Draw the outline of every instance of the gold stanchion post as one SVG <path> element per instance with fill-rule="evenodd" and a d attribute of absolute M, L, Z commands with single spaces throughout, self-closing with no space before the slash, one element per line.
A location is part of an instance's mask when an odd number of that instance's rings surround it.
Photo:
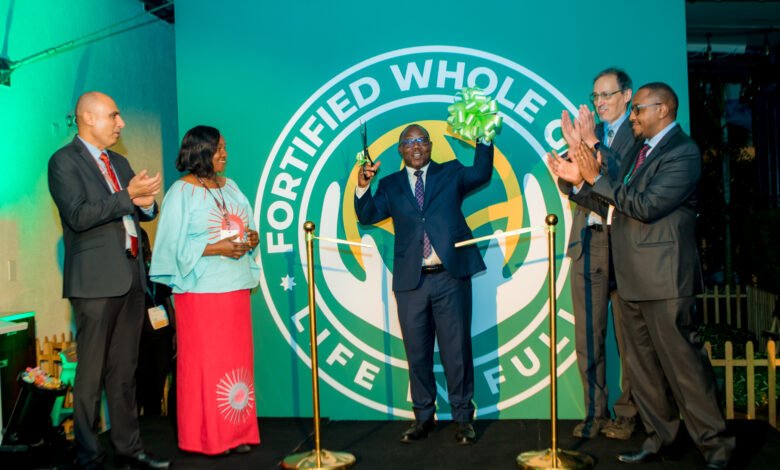
<path fill-rule="evenodd" d="M 558 220 L 557 215 L 549 214 L 545 220 L 547 226 L 549 270 L 548 275 L 549 312 L 550 334 L 550 391 L 551 397 L 550 402 L 552 445 L 550 449 L 535 451 L 530 451 L 519 454 L 516 459 L 517 465 L 523 469 L 588 469 L 593 467 L 595 463 L 592 457 L 582 452 L 558 449 L 557 433 L 557 341 L 556 320 L 557 316 L 555 258 L 555 230 Z"/>
<path fill-rule="evenodd" d="M 306 243 L 309 285 L 308 286 L 308 299 L 309 309 L 311 354 L 314 436 L 315 449 L 311 451 L 298 453 L 287 456 L 282 462 L 282 468 L 290 470 L 297 469 L 310 469 L 319 470 L 344 469 L 353 465 L 356 460 L 355 456 L 349 453 L 323 450 L 320 443 L 320 414 L 317 343 L 314 263 L 313 245 L 315 224 L 310 221 L 305 221 L 303 228 L 306 233 Z"/>

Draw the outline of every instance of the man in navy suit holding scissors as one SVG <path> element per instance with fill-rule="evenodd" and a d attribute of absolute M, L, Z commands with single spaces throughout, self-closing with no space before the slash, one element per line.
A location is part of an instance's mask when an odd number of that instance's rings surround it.
<path fill-rule="evenodd" d="M 373 195 L 369 185 L 381 163 L 367 163 L 359 173 L 354 207 L 361 224 L 374 224 L 389 217 L 393 219 L 395 233 L 393 285 L 409 368 L 410 384 L 415 420 L 414 424 L 402 434 L 401 441 L 407 443 L 425 438 L 434 428 L 436 385 L 433 370 L 434 341 L 438 340 L 453 418 L 458 426 L 456 441 L 463 445 L 474 444 L 476 437 L 472 424 L 474 413 L 473 395 L 474 379 L 471 337 L 472 294 L 471 276 L 486 267 L 476 246 L 455 249 L 454 243 L 473 238 L 460 207 L 465 196 L 490 180 L 493 169 L 493 145 L 477 142 L 473 167 L 466 167 L 456 160 L 441 164 L 431 161 L 432 142 L 426 129 L 416 123 L 406 127 L 400 134 L 398 150 L 405 164 L 404 168 L 382 179 Z"/>

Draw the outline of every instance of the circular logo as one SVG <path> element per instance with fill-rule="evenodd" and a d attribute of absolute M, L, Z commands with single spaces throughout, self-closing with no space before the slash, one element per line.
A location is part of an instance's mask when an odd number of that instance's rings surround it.
<path fill-rule="evenodd" d="M 247 369 L 242 368 L 226 373 L 217 385 L 217 406 L 221 415 L 227 421 L 233 424 L 237 424 L 242 422 L 249 418 L 254 416 L 254 393 L 251 375 Z"/>
<path fill-rule="evenodd" d="M 508 409 L 539 393 L 549 385 L 549 334 L 548 241 L 544 220 L 548 212 L 559 215 L 555 253 L 565 253 L 571 217 L 568 200 L 562 196 L 544 160 L 547 149 L 564 147 L 560 129 L 560 110 L 576 111 L 572 103 L 543 78 L 517 63 L 484 51 L 448 46 L 423 46 L 393 51 L 365 60 L 340 73 L 317 90 L 288 121 L 264 165 L 257 193 L 254 216 L 262 232 L 258 261 L 262 268 L 261 290 L 278 329 L 302 361 L 310 366 L 308 284 L 315 281 L 320 378 L 349 400 L 391 416 L 413 418 L 406 359 L 392 289 L 394 228 L 390 219 L 369 227 L 358 224 L 354 209 L 356 174 L 355 156 L 362 148 L 360 126 L 366 122 L 370 155 L 382 165 L 378 178 L 403 168 L 397 149 L 399 134 L 406 125 L 417 122 L 428 130 L 433 143 L 432 160 L 443 162 L 458 158 L 466 167 L 473 163 L 475 144 L 455 136 L 447 124 L 447 108 L 458 90 L 478 86 L 498 102 L 504 125 L 495 142 L 494 173 L 490 183 L 466 197 L 461 208 L 475 237 L 530 228 L 539 230 L 486 241 L 479 245 L 487 270 L 473 277 L 473 311 L 472 330 L 477 414 L 482 416 Z M 558 312 L 559 375 L 574 363 L 573 318 L 567 312 Z M 438 417 L 444 420 L 450 417 L 445 378 L 436 353 L 434 371 L 438 386 Z M 308 279 L 306 241 L 302 226 L 308 220 L 315 222 L 318 239 L 313 242 L 314 279 Z M 556 297 L 564 286 L 570 262 L 560 254 L 556 263 Z M 333 244 L 332 238 L 368 244 L 372 248 Z"/>

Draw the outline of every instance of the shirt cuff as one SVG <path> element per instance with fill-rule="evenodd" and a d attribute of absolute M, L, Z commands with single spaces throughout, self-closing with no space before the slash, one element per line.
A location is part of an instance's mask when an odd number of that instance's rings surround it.
<path fill-rule="evenodd" d="M 144 214 L 148 216 L 152 216 L 154 215 L 154 211 L 155 205 L 153 204 L 148 208 L 146 208 L 140 207 L 140 209 Z"/>
<path fill-rule="evenodd" d="M 356 185 L 356 189 L 355 194 L 358 199 L 362 198 L 362 197 L 370 188 L 370 186 L 363 187 L 357 186 Z"/>

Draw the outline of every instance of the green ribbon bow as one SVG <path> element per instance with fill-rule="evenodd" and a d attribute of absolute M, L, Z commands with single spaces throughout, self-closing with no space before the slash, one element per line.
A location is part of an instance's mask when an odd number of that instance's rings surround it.
<path fill-rule="evenodd" d="M 369 159 L 364 155 L 364 151 L 361 150 L 361 151 L 356 154 L 356 160 L 358 165 L 361 166 L 367 163 L 369 163 Z"/>
<path fill-rule="evenodd" d="M 476 140 L 481 138 L 486 142 L 491 142 L 502 125 L 502 119 L 498 114 L 498 105 L 496 100 L 490 98 L 479 88 L 470 88 L 466 87 L 456 94 L 454 103 L 448 107 L 449 116 L 447 120 L 456 134 L 468 140 Z"/>

